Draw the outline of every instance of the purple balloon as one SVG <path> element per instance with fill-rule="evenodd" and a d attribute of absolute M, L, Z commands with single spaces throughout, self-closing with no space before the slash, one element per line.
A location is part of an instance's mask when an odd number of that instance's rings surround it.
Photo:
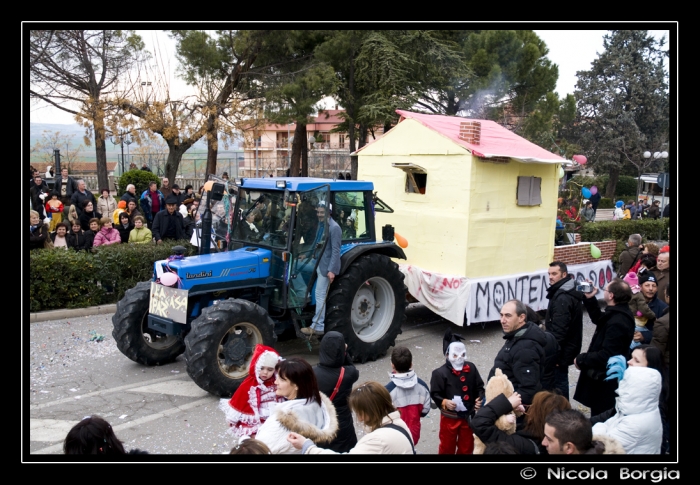
<path fill-rule="evenodd" d="M 595 185 L 591 187 L 590 190 L 591 195 L 593 195 L 597 194 L 598 191 L 597 186 L 595 186 Z"/>

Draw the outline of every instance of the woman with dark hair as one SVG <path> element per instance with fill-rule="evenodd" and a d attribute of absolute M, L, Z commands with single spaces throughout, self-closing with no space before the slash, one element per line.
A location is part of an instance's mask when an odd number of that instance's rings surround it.
<path fill-rule="evenodd" d="M 496 422 L 500 416 L 508 414 L 521 404 L 520 395 L 515 391 L 510 397 L 500 394 L 495 398 L 485 404 L 473 417 L 470 425 L 476 436 L 485 444 L 503 441 L 511 445 L 521 454 L 547 454 L 547 450 L 542 444 L 544 436 L 544 426 L 547 415 L 553 411 L 571 409 L 569 401 L 557 392 L 541 391 L 536 393 L 531 404 L 526 410 L 523 429 L 510 435 L 496 427 Z"/>
<path fill-rule="evenodd" d="M 300 433 L 307 436 L 320 443 L 329 443 L 335 436 L 338 429 L 338 423 L 335 409 L 329 398 L 319 391 L 317 382 L 313 369 L 309 363 L 299 357 L 279 361 L 275 368 L 277 376 L 275 381 L 277 395 L 284 397 L 288 400 L 278 404 L 269 418 L 262 424 L 257 433 L 256 439 L 265 443 L 273 454 L 297 454 L 302 453 L 286 440 L 290 432 Z"/>
<path fill-rule="evenodd" d="M 102 418 L 98 416 L 90 416 L 83 419 L 70 430 L 64 440 L 63 447 L 64 454 L 79 454 L 124 455 L 126 452 L 121 441 L 116 436 L 110 424 Z"/>
<path fill-rule="evenodd" d="M 356 446 L 347 452 L 349 454 L 415 454 L 414 446 L 410 431 L 405 422 L 401 419 L 399 411 L 395 409 L 390 394 L 382 384 L 370 381 L 363 384 L 352 391 L 348 400 L 348 404 L 355 414 L 358 421 L 363 423 L 368 432 L 358 441 Z M 301 450 L 303 454 L 338 454 L 332 450 L 320 448 L 315 445 L 313 438 L 307 439 L 303 433 L 291 432 L 287 439 L 296 449 Z"/>
<path fill-rule="evenodd" d="M 122 443 L 115 434 L 110 423 L 98 416 L 94 415 L 84 418 L 70 430 L 64 440 L 63 447 L 64 454 L 83 455 L 91 454 L 102 455 L 148 454 L 147 452 L 137 449 L 132 449 L 127 453 Z"/>
<path fill-rule="evenodd" d="M 120 235 L 121 243 L 128 243 L 129 241 L 130 232 L 135 228 L 131 221 L 128 213 L 122 212 L 119 216 L 119 222 L 116 227 Z"/>
<path fill-rule="evenodd" d="M 94 218 L 98 219 L 98 220 L 102 218 L 102 214 L 96 211 L 93 204 L 91 200 L 87 199 L 82 202 L 82 211 L 79 216 L 80 225 L 84 232 L 90 230 L 90 220 Z"/>
<path fill-rule="evenodd" d="M 50 237 L 55 248 L 61 248 L 68 249 L 68 245 L 67 234 L 69 230 L 69 225 L 65 222 L 61 222 L 56 225 L 55 231 L 50 233 Z"/>
<path fill-rule="evenodd" d="M 100 213 L 106 216 L 111 216 L 118 207 L 118 203 L 114 197 L 110 193 L 109 189 L 104 188 L 101 190 L 101 194 L 97 200 L 97 205 L 96 210 Z"/>
<path fill-rule="evenodd" d="M 143 216 L 143 214 L 138 207 L 137 203 L 135 200 L 131 200 L 127 202 L 127 206 L 126 210 L 129 215 L 130 218 L 132 223 L 136 222 L 135 221 L 135 217 L 140 216 L 144 217 Z"/>
<path fill-rule="evenodd" d="M 72 223 L 71 229 L 67 235 L 67 242 L 69 247 L 76 251 L 84 250 L 88 250 L 92 247 L 91 242 L 89 246 L 87 244 L 87 237 L 81 228 L 80 223 L 76 221 Z"/>

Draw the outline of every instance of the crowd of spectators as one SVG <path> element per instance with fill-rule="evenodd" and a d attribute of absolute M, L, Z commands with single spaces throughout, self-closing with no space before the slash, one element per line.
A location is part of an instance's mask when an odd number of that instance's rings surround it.
<path fill-rule="evenodd" d="M 137 194 L 134 184 L 129 184 L 121 197 L 116 197 L 106 188 L 101 189 L 98 198 L 87 188 L 84 180 L 70 176 L 67 168 L 63 168 L 60 175 L 56 176 L 53 191 L 38 171 L 30 167 L 31 176 L 30 185 L 31 210 L 30 217 L 30 250 L 39 249 L 64 248 L 78 251 L 116 244 L 143 243 L 157 244 L 166 239 L 190 239 L 199 218 L 197 211 L 200 197 L 189 184 L 182 191 L 177 184 L 169 185 L 167 178 L 163 179 L 160 191 L 155 181 L 141 194 Z"/>

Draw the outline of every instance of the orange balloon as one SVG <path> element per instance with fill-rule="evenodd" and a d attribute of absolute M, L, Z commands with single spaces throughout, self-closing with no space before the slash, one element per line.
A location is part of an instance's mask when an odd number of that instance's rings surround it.
<path fill-rule="evenodd" d="M 408 244 L 408 241 L 404 237 L 399 234 L 395 232 L 395 239 L 400 247 L 403 248 L 407 248 Z"/>

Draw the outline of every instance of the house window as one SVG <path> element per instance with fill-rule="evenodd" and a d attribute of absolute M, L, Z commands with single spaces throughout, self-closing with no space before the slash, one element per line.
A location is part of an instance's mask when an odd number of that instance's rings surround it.
<path fill-rule="evenodd" d="M 541 205 L 542 201 L 541 196 L 541 185 L 542 179 L 541 177 L 527 176 L 518 176 L 517 199 L 517 205 L 524 206 L 532 206 Z"/>
<path fill-rule="evenodd" d="M 410 193 L 425 194 L 427 186 L 427 170 L 418 165 L 410 163 L 392 163 L 393 167 L 403 170 L 406 174 L 405 192 Z"/>
<path fill-rule="evenodd" d="M 339 148 L 345 148 L 345 136 L 344 134 L 340 134 L 339 137 Z"/>

